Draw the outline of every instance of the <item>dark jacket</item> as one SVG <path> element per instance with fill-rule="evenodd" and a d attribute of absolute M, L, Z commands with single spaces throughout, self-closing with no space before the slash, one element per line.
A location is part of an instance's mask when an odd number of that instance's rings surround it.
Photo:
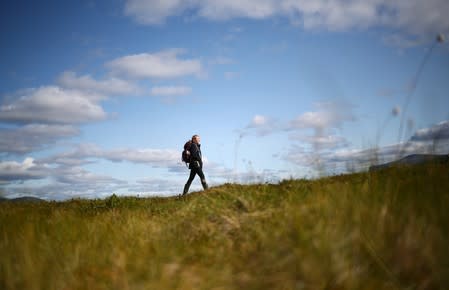
<path fill-rule="evenodd" d="M 190 148 L 191 158 L 189 166 L 189 169 L 200 168 L 202 168 L 203 164 L 202 159 L 201 149 L 201 145 L 192 142 L 192 144 Z M 199 168 L 198 166 L 199 164 Z"/>

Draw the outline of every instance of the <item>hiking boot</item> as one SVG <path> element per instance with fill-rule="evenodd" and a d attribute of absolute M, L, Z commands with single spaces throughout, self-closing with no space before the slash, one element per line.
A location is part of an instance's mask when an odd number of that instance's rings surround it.
<path fill-rule="evenodd" d="M 188 184 L 186 184 L 183 191 L 182 195 L 186 195 L 188 192 L 190 185 Z"/>
<path fill-rule="evenodd" d="M 201 182 L 204 190 L 207 190 L 208 189 L 208 185 L 205 180 Z"/>

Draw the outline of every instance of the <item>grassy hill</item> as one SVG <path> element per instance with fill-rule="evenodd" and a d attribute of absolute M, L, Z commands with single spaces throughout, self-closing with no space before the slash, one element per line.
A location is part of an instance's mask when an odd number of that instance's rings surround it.
<path fill-rule="evenodd" d="M 29 196 L 27 196 L 10 199 L 6 198 L 4 198 L 0 196 L 0 202 L 35 202 L 44 202 L 44 200 L 35 197 Z"/>
<path fill-rule="evenodd" d="M 192 194 L 184 198 L 155 198 L 111 197 L 105 200 L 73 200 L 65 202 L 19 203 L 4 202 L 0 204 L 0 289 L 264 289 L 449 289 L 449 165 L 440 164 L 387 169 L 374 172 L 338 176 L 312 180 L 288 180 L 275 185 L 241 185 L 229 184 Z"/>

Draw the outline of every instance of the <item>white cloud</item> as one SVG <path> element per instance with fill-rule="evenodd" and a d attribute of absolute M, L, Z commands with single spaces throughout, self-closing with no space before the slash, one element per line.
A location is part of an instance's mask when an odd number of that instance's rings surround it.
<path fill-rule="evenodd" d="M 409 141 L 405 143 L 393 144 L 377 148 L 359 149 L 348 149 L 338 150 L 334 152 L 330 152 L 325 158 L 326 162 L 336 163 L 355 162 L 359 165 L 361 169 L 366 169 L 368 166 L 381 163 L 390 162 L 411 154 L 447 154 L 448 150 L 448 147 L 444 148 L 442 146 L 438 148 L 427 142 L 419 142 Z"/>
<path fill-rule="evenodd" d="M 8 198 L 12 198 L 22 196 L 34 196 L 48 200 L 66 200 L 72 198 L 99 198 L 109 196 L 113 193 L 128 188 L 128 182 L 108 176 L 100 175 L 87 171 L 79 167 L 66 167 L 62 166 L 57 168 L 48 168 L 42 171 L 44 177 L 48 178 L 48 181 L 38 183 L 43 185 L 37 185 L 28 177 L 22 177 L 21 181 L 28 181 L 19 185 L 13 184 L 5 188 L 5 193 Z"/>
<path fill-rule="evenodd" d="M 0 121 L 22 123 L 82 123 L 106 119 L 106 114 L 101 106 L 96 103 L 105 97 L 100 95 L 74 90 L 69 90 L 54 86 L 45 86 L 37 89 L 31 89 L 20 92 L 20 96 L 11 102 L 0 106 Z"/>
<path fill-rule="evenodd" d="M 23 162 L 9 161 L 0 161 L 0 181 L 18 181 L 32 179 L 40 179 L 45 177 L 45 173 L 42 171 L 43 167 L 35 163 L 33 158 L 26 157 Z"/>
<path fill-rule="evenodd" d="M 400 34 L 394 33 L 396 34 L 391 34 L 383 36 L 383 42 L 390 46 L 397 47 L 403 49 L 405 49 L 417 46 L 422 44 L 429 39 L 424 39 L 421 37 L 413 37 L 407 36 Z"/>
<path fill-rule="evenodd" d="M 0 182 L 7 185 L 5 192 L 9 197 L 25 195 L 32 195 L 47 199 L 64 199 L 78 197 L 96 198 L 109 195 L 118 191 L 123 192 L 129 190 L 147 191 L 151 189 L 152 193 L 157 192 L 171 193 L 179 191 L 181 187 L 178 183 L 167 182 L 159 184 L 148 184 L 138 187 L 120 179 L 88 171 L 81 167 L 89 158 L 109 160 L 115 162 L 125 161 L 145 164 L 155 167 L 175 168 L 184 166 L 180 163 L 180 153 L 174 150 L 152 149 L 127 149 L 105 150 L 93 144 L 85 144 L 79 146 L 75 151 L 69 152 L 38 160 L 27 158 L 22 162 L 10 161 L 0 161 Z M 39 186 L 32 182 L 36 179 L 45 179 L 44 186 Z M 17 186 L 18 182 L 24 186 Z"/>
<path fill-rule="evenodd" d="M 126 161 L 134 163 L 143 163 L 154 166 L 160 166 L 164 167 L 174 163 L 178 163 L 180 159 L 180 154 L 178 150 L 162 149 L 115 149 L 117 150 L 104 151 L 100 153 L 98 157 L 104 158 L 114 162 L 119 162 Z"/>
<path fill-rule="evenodd" d="M 4 191 L 7 198 L 14 198 L 22 196 L 33 196 L 41 199 L 62 201 L 74 198 L 105 198 L 120 190 L 127 188 L 127 184 L 119 181 L 115 183 L 115 179 L 110 180 L 110 182 L 100 183 L 96 183 L 94 179 L 91 179 L 91 183 L 84 182 L 78 183 L 63 183 L 57 182 L 40 186 L 23 184 L 22 186 L 15 186 L 12 188 L 8 188 Z"/>
<path fill-rule="evenodd" d="M 158 96 L 164 96 L 162 97 L 171 96 L 178 96 L 191 94 L 192 90 L 190 87 L 184 86 L 156 86 L 151 89 L 151 95 Z"/>
<path fill-rule="evenodd" d="M 415 0 L 405 0 L 389 2 L 385 0 L 383 4 L 387 4 L 390 9 L 394 11 L 384 22 L 395 27 L 404 28 L 409 31 L 421 34 L 432 33 L 432 37 L 436 36 L 438 32 L 449 33 L 449 17 L 447 17 L 447 13 L 449 10 L 449 2 L 445 0 L 429 0 L 425 1 Z"/>
<path fill-rule="evenodd" d="M 167 149 L 153 149 L 149 148 L 141 149 L 133 149 L 129 148 L 108 150 L 103 149 L 93 144 L 80 144 L 74 151 L 56 155 L 52 157 L 45 159 L 45 162 L 51 163 L 55 162 L 59 162 L 62 164 L 71 164 L 76 163 L 75 160 L 82 160 L 90 158 L 99 158 L 108 160 L 114 162 L 121 162 L 125 161 L 133 163 L 138 163 L 145 164 L 156 167 L 161 167 L 176 166 L 180 161 L 180 154 L 179 150 Z"/>
<path fill-rule="evenodd" d="M 20 153 L 18 154 L 28 153 L 33 151 L 42 149 L 46 146 L 54 143 L 60 139 L 75 136 L 79 134 L 79 129 L 71 125 L 45 124 L 28 124 L 18 128 L 0 128 L 0 152 L 5 153 Z"/>
<path fill-rule="evenodd" d="M 125 14 L 134 18 L 142 24 L 160 24 L 165 22 L 168 17 L 180 15 L 185 12 L 211 20 L 219 21 L 235 18 L 264 19 L 279 16 L 288 17 L 293 23 L 302 25 L 306 29 L 320 28 L 330 30 L 345 30 L 354 28 L 387 27 L 395 29 L 400 29 L 412 34 L 425 34 L 430 33 L 435 34 L 439 32 L 449 33 L 449 18 L 446 14 L 449 9 L 449 2 L 445 0 L 397 0 L 393 1 L 383 0 L 318 0 L 314 1 L 302 0 L 248 0 L 244 1 L 238 0 L 221 1 L 209 0 L 191 0 L 187 1 L 175 0 L 162 1 L 154 0 L 126 0 Z"/>
<path fill-rule="evenodd" d="M 323 0 L 315 1 L 292 1 L 286 0 L 281 2 L 281 13 L 289 15 L 296 22 L 301 22 L 306 29 L 323 28 L 330 30 L 343 30 L 353 28 L 364 28 L 379 24 L 381 16 L 378 10 L 378 1 L 347 1 L 341 0 L 327 1 Z"/>
<path fill-rule="evenodd" d="M 239 18 L 262 19 L 273 16 L 273 15 L 278 13 L 280 8 L 278 1 L 266 0 L 248 0 L 244 1 L 236 0 L 230 0 L 226 1 L 198 1 L 198 14 L 208 19 L 219 20 L 224 20 L 234 18 Z"/>
<path fill-rule="evenodd" d="M 83 185 L 87 188 L 91 188 L 99 185 L 100 184 L 125 184 L 128 182 L 120 180 L 107 176 L 95 174 L 79 167 L 60 167 L 55 173 L 54 178 L 59 182 L 78 186 L 77 190 L 80 190 L 79 186 Z"/>
<path fill-rule="evenodd" d="M 330 115 L 329 115 L 325 112 L 306 112 L 291 122 L 292 128 L 316 128 L 327 127 L 331 122 Z"/>
<path fill-rule="evenodd" d="M 240 139 L 254 132 L 258 137 L 280 132 L 290 132 L 289 136 L 291 140 L 295 140 L 301 142 L 298 144 L 292 144 L 290 150 L 281 158 L 287 161 L 311 169 L 317 169 L 321 172 L 323 167 L 326 163 L 330 164 L 326 158 L 338 149 L 348 148 L 349 144 L 344 137 L 336 135 L 336 130 L 342 128 L 344 123 L 356 120 L 353 111 L 353 105 L 343 101 L 336 101 L 332 102 L 324 102 L 316 104 L 317 110 L 304 113 L 291 121 L 285 122 L 281 122 L 262 115 L 255 115 L 250 123 L 243 130 L 237 131 L 241 134 L 235 146 L 238 146 Z"/>
<path fill-rule="evenodd" d="M 332 143 L 342 138 L 335 136 L 334 131 L 342 127 L 345 122 L 355 121 L 356 119 L 353 113 L 353 105 L 350 104 L 344 101 L 334 101 L 332 102 L 323 102 L 315 104 L 318 110 L 314 111 L 306 112 L 287 123 L 282 123 L 279 121 L 263 115 L 255 115 L 249 124 L 243 129 L 238 131 L 242 137 L 251 133 L 254 132 L 259 136 L 263 136 L 274 133 L 284 131 L 295 131 L 307 129 L 311 129 L 314 130 L 314 136 L 309 138 L 308 141 L 315 140 L 317 144 L 319 143 L 323 144 L 331 142 Z M 307 137 L 303 137 L 304 141 Z"/>
<path fill-rule="evenodd" d="M 241 138 L 252 133 L 254 133 L 258 136 L 265 136 L 282 130 L 282 126 L 278 121 L 278 120 L 262 115 L 255 115 L 251 121 L 243 130 L 239 130 Z"/>
<path fill-rule="evenodd" d="M 180 59 L 179 57 L 184 51 L 180 49 L 170 49 L 154 53 L 145 53 L 125 56 L 111 61 L 106 64 L 107 67 L 111 69 L 113 73 L 123 75 L 134 78 L 142 78 L 161 79 L 176 78 L 186 76 L 195 76 L 200 77 L 204 75 L 203 68 L 201 61 L 197 59 Z"/>
<path fill-rule="evenodd" d="M 100 81 L 94 79 L 89 75 L 77 76 L 75 72 L 70 71 L 66 71 L 61 74 L 57 82 L 62 86 L 69 89 L 73 89 L 101 94 L 110 95 L 137 95 L 141 94 L 142 90 L 135 84 L 129 81 L 113 77 L 108 78 Z"/>
<path fill-rule="evenodd" d="M 411 138 L 412 141 L 430 141 L 449 140 L 449 121 L 443 121 L 429 128 L 426 128 L 418 130 L 415 133 Z"/>
<path fill-rule="evenodd" d="M 314 111 L 306 112 L 289 122 L 289 124 L 286 128 L 287 131 L 294 131 L 312 129 L 314 134 L 305 136 L 301 135 L 292 135 L 291 138 L 298 139 L 313 149 L 313 154 L 307 156 L 302 153 L 300 154 L 301 158 L 305 158 L 309 163 L 313 162 L 320 165 L 318 155 L 324 155 L 328 150 L 348 146 L 348 144 L 344 138 L 335 134 L 336 129 L 341 129 L 344 123 L 356 120 L 356 119 L 353 113 L 353 105 L 350 104 L 344 101 L 340 101 L 336 102 L 324 102 L 315 104 L 318 110 Z"/>
<path fill-rule="evenodd" d="M 292 145 L 288 152 L 288 153 L 281 157 L 284 159 L 284 160 L 294 164 L 299 165 L 305 167 L 313 167 L 315 164 L 316 157 L 316 153 L 309 150 L 306 150 L 303 146 L 299 146 L 294 144 L 295 145 Z"/>
<path fill-rule="evenodd" d="M 353 121 L 356 119 L 352 112 L 353 106 L 350 104 L 342 101 L 340 102 L 324 102 L 316 104 L 317 111 L 307 112 L 299 116 L 290 123 L 289 129 L 293 130 L 298 129 L 304 129 L 309 128 L 317 130 L 322 131 L 326 129 L 339 128 L 344 124 L 342 123 L 349 121 Z"/>
<path fill-rule="evenodd" d="M 268 118 L 265 116 L 259 115 L 255 115 L 249 126 L 252 127 L 262 126 L 267 124 L 268 122 Z"/>
<path fill-rule="evenodd" d="M 159 24 L 164 22 L 167 17 L 171 16 L 176 15 L 182 11 L 189 6 L 190 1 L 176 0 L 153 1 L 139 0 L 132 0 L 130 1 L 126 1 L 125 10 L 125 14 L 131 16 L 135 17 L 138 22 L 145 24 Z"/>
<path fill-rule="evenodd" d="M 306 168 L 312 169 L 319 173 L 343 172 L 349 170 L 362 170 L 379 163 L 389 162 L 404 156 L 412 154 L 447 154 L 449 150 L 449 121 L 443 121 L 428 128 L 418 129 L 408 142 L 399 144 L 393 144 L 377 148 L 359 149 L 352 149 L 344 137 L 335 135 L 335 129 L 342 127 L 344 123 L 355 120 L 352 110 L 352 106 L 343 102 L 337 103 L 328 102 L 317 104 L 318 110 L 304 113 L 292 121 L 286 126 L 279 126 L 281 130 L 294 132 L 290 135 L 291 139 L 300 141 L 302 143 L 292 145 L 287 153 L 283 155 L 282 159 Z M 256 116 L 249 127 L 266 127 L 265 117 Z M 312 129 L 314 133 L 310 135 L 304 135 L 299 133 L 307 133 L 307 129 Z M 392 115 L 400 114 L 396 108 L 392 110 Z"/>
<path fill-rule="evenodd" d="M 368 169 L 369 166 L 390 162 L 411 154 L 449 154 L 449 140 L 448 127 L 449 121 L 445 121 L 428 128 L 424 128 L 417 131 L 407 143 L 392 144 L 376 148 L 359 149 L 347 147 L 339 148 L 323 148 L 326 150 L 313 150 L 314 148 L 309 148 L 295 145 L 291 147 L 288 153 L 284 156 L 284 160 L 304 167 L 317 168 L 321 166 L 324 168 L 331 168 L 339 172 L 345 171 L 349 168 L 356 170 L 361 170 Z"/>
<path fill-rule="evenodd" d="M 292 136 L 292 138 L 290 139 L 297 140 L 306 143 L 321 149 L 330 149 L 347 146 L 349 144 L 348 143 L 344 137 L 335 135 L 317 136 L 308 136 L 298 135 L 296 136 Z"/>
<path fill-rule="evenodd" d="M 153 178 L 149 177 L 149 178 L 140 179 L 136 181 L 138 185 L 134 186 L 134 188 L 129 189 L 135 192 L 152 193 L 151 195 L 167 195 L 174 194 L 178 193 L 179 194 L 184 186 L 186 180 L 174 179 L 164 178 L 166 179 L 158 178 Z M 195 185 L 196 184 L 192 184 L 192 190 Z"/>

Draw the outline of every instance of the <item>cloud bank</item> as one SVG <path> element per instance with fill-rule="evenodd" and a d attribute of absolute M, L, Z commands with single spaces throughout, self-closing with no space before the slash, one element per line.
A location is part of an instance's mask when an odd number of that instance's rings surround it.
<path fill-rule="evenodd" d="M 27 124 L 18 128 L 0 128 L 0 152 L 4 154 L 23 154 L 28 153 L 42 149 L 50 145 L 54 145 L 58 140 L 79 135 L 80 131 L 77 127 L 71 125 L 49 124 Z"/>
<path fill-rule="evenodd" d="M 156 86 L 151 89 L 151 95 L 156 96 L 162 96 L 164 97 L 175 96 L 189 95 L 192 91 L 191 87 L 183 86 Z"/>
<path fill-rule="evenodd" d="M 0 107 L 0 121 L 15 123 L 66 123 L 64 124 L 91 122 L 105 119 L 107 115 L 103 109 L 97 102 L 105 97 L 92 93 L 69 89 L 65 89 L 55 86 L 44 86 L 36 89 L 30 89 L 19 92 L 20 95 L 11 102 L 5 104 Z"/>
<path fill-rule="evenodd" d="M 183 77 L 184 76 L 195 76 L 200 77 L 203 73 L 203 69 L 201 61 L 197 59 L 182 59 L 178 57 L 185 52 L 181 49 L 170 49 L 154 53 L 146 53 L 131 55 L 129 55 L 115 59 L 107 63 L 106 66 L 115 74 L 133 78 L 166 79 Z"/>
<path fill-rule="evenodd" d="M 0 162 L 0 181 L 4 182 L 7 181 L 17 181 L 33 179 L 40 179 L 45 177 L 45 173 L 42 166 L 36 164 L 33 158 L 25 158 L 23 162 L 10 161 L 6 161 Z"/>
<path fill-rule="evenodd" d="M 0 161 L 0 183 L 11 186 L 6 191 L 8 196 L 12 197 L 16 193 L 37 195 L 47 199 L 64 199 L 78 197 L 97 197 L 110 194 L 114 192 L 133 189 L 137 191 L 144 191 L 144 185 L 136 186 L 126 181 L 109 176 L 93 173 L 81 167 L 86 164 L 97 162 L 102 159 L 113 162 L 127 162 L 146 165 L 156 168 L 180 168 L 180 158 L 178 150 L 145 148 L 141 149 L 130 148 L 107 150 L 93 144 L 80 144 L 72 151 L 53 155 L 45 158 L 35 159 L 28 157 L 21 162 L 13 161 Z M 39 180 L 42 185 L 27 186 L 35 180 Z M 158 188 L 148 186 L 146 190 L 154 190 Z M 162 187 L 157 189 L 161 191 L 165 191 Z"/>
<path fill-rule="evenodd" d="M 364 170 L 370 166 L 392 161 L 411 154 L 449 154 L 449 121 L 444 121 L 416 131 L 407 142 L 363 149 L 355 148 L 342 136 L 337 133 L 348 122 L 352 122 L 357 120 L 353 112 L 353 106 L 343 101 L 338 102 L 324 102 L 315 104 L 316 110 L 305 112 L 292 120 L 283 122 L 261 115 L 255 115 L 248 125 L 242 130 L 238 131 L 240 138 L 251 135 L 262 137 L 272 134 L 287 132 L 292 143 L 286 152 L 278 155 L 284 161 L 324 174 Z M 392 115 L 400 114 L 396 108 L 392 110 Z"/>
<path fill-rule="evenodd" d="M 309 167 L 318 169 L 325 168 L 336 173 L 348 171 L 353 171 L 366 170 L 370 166 L 393 161 L 412 154 L 449 154 L 449 121 L 444 121 L 427 128 L 419 129 L 415 133 L 407 142 L 363 149 L 351 148 L 350 144 L 332 148 L 321 147 L 320 150 L 313 150 L 301 143 L 293 145 L 283 157 L 284 160 L 298 165 L 304 167 Z"/>
<path fill-rule="evenodd" d="M 58 79 L 58 83 L 62 86 L 66 88 L 97 93 L 97 94 L 112 95 L 138 95 L 142 93 L 142 89 L 134 83 L 130 81 L 114 77 L 109 77 L 103 80 L 98 81 L 93 78 L 89 75 L 77 76 L 75 72 L 69 71 L 64 71 Z"/>
<path fill-rule="evenodd" d="M 331 31 L 338 31 L 352 29 L 361 29 L 375 27 L 385 27 L 402 30 L 410 34 L 445 33 L 449 32 L 449 19 L 446 14 L 449 9 L 449 2 L 445 0 L 395 0 L 391 1 L 383 0 L 318 0 L 314 1 L 302 0 L 248 0 L 244 1 L 238 0 L 219 1 L 211 0 L 191 0 L 187 1 L 177 0 L 164 1 L 152 0 L 127 0 L 125 4 L 124 13 L 144 25 L 160 25 L 164 23 L 171 17 L 187 14 L 191 17 L 199 17 L 214 21 L 222 21 L 235 18 L 264 19 L 275 17 L 288 17 L 293 24 L 300 25 L 306 29 L 323 29 Z"/>

